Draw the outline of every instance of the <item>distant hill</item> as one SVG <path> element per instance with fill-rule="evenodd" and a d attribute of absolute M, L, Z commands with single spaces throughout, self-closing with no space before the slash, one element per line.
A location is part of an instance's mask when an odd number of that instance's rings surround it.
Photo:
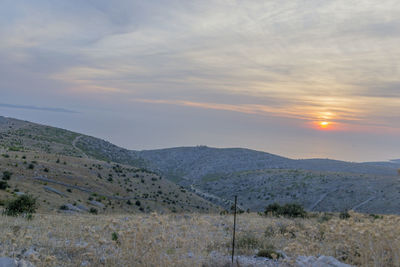
<path fill-rule="evenodd" d="M 263 152 L 239 148 L 212 148 L 204 146 L 196 147 L 185 147 L 143 151 L 137 153 L 137 155 L 146 160 L 152 169 L 158 169 L 164 173 L 174 172 L 189 180 L 196 180 L 201 178 L 206 175 L 214 173 L 228 173 L 247 170 L 274 169 L 296 169 L 322 171 L 387 175 L 395 175 L 396 171 L 391 167 L 365 163 L 355 163 L 326 159 L 312 159 L 294 160 Z"/>

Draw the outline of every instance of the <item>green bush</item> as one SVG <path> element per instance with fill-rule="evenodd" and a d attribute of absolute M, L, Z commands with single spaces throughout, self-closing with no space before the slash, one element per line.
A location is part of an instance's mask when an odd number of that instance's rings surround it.
<path fill-rule="evenodd" d="M 282 205 L 282 206 L 277 203 L 273 203 L 273 204 L 268 205 L 265 210 L 265 215 L 271 214 L 274 216 L 282 216 L 296 218 L 294 217 L 298 217 L 305 218 L 307 214 L 302 205 L 294 203 L 289 203 Z"/>
<path fill-rule="evenodd" d="M 2 212 L 6 215 L 10 216 L 27 215 L 25 216 L 31 215 L 36 212 L 37 207 L 36 198 L 35 198 L 31 195 L 22 195 L 17 198 L 6 203 L 5 210 Z"/>
<path fill-rule="evenodd" d="M 281 211 L 281 207 L 282 208 L 278 203 L 275 203 L 268 205 L 265 210 L 265 214 L 270 214 L 270 213 L 275 216 L 279 216 Z"/>
<path fill-rule="evenodd" d="M 118 234 L 115 232 L 113 232 L 112 235 L 112 240 L 114 241 L 118 241 Z"/>
<path fill-rule="evenodd" d="M 5 190 L 9 187 L 10 187 L 7 182 L 8 181 L 0 181 L 0 190 Z"/>
<path fill-rule="evenodd" d="M 92 214 L 98 214 L 98 210 L 97 209 L 92 207 L 93 208 L 90 208 L 89 212 Z"/>
<path fill-rule="evenodd" d="M 383 219 L 383 216 L 382 215 L 370 214 L 368 215 L 374 219 L 374 220 L 377 219 Z"/>
<path fill-rule="evenodd" d="M 10 179 L 12 175 L 12 173 L 8 171 L 4 171 L 3 174 L 3 175 L 2 179 L 5 180 L 10 180 Z"/>

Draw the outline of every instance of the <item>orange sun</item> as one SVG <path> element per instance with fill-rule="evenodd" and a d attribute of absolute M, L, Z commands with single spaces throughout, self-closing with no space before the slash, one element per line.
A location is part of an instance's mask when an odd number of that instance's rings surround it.
<path fill-rule="evenodd" d="M 330 123 L 326 121 L 321 121 L 323 122 L 319 122 L 318 124 L 321 129 L 327 129 L 330 125 Z"/>

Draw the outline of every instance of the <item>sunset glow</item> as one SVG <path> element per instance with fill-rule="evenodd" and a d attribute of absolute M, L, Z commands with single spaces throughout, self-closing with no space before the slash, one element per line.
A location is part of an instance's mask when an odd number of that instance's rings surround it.
<path fill-rule="evenodd" d="M 0 115 L 30 119 L 46 124 L 60 121 L 59 116 L 47 114 L 55 110 L 69 110 L 73 112 L 64 113 L 71 125 L 58 124 L 80 131 L 85 126 L 88 133 L 114 139 L 120 145 L 138 149 L 154 148 L 155 139 L 159 147 L 202 144 L 231 147 L 243 146 L 300 157 L 313 156 L 332 156 L 340 158 L 355 159 L 368 157 L 379 148 L 384 157 L 397 159 L 400 128 L 400 70 L 397 65 L 400 60 L 400 27 L 400 5 L 395 1 L 380 2 L 367 0 L 351 1 L 342 0 L 324 1 L 256 1 L 173 1 L 167 5 L 154 1 L 60 1 L 5 1 L 0 10 Z M 366 152 L 344 152 L 350 141 Z M 127 125 L 132 128 L 115 137 L 110 129 L 118 129 Z M 312 134 L 324 139 L 319 147 L 306 144 L 316 142 Z M 123 125 L 113 125 L 122 118 L 126 119 Z M 101 119 L 96 119 L 99 112 L 105 112 Z M 386 147 L 381 148 L 384 139 Z"/>
<path fill-rule="evenodd" d="M 314 123 L 314 128 L 318 130 L 333 130 L 333 126 L 331 122 L 327 121 L 319 121 Z"/>

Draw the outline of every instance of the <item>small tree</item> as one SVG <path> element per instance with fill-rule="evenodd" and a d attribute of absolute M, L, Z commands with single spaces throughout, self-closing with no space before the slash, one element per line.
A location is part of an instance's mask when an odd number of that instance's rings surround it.
<path fill-rule="evenodd" d="M 32 214 L 36 212 L 37 207 L 36 198 L 35 198 L 31 195 L 22 195 L 17 198 L 13 200 L 7 202 L 6 205 L 5 209 L 3 213 L 8 216 L 17 216 L 19 215 L 32 216 Z"/>

